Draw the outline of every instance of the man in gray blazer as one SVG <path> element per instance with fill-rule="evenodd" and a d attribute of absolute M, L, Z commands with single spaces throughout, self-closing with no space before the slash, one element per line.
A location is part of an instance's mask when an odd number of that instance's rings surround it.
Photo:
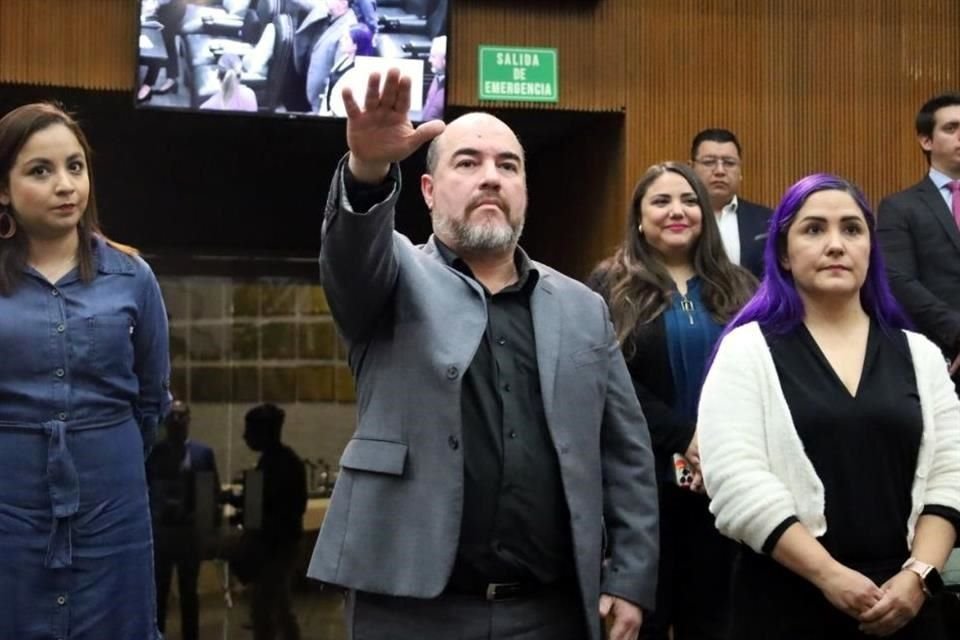
<path fill-rule="evenodd" d="M 334 176 L 322 226 L 321 277 L 336 323 L 347 345 L 357 388 L 359 424 L 341 459 L 341 471 L 307 575 L 348 589 L 346 615 L 350 638 L 440 640 L 452 639 L 601 640 L 603 615 L 610 639 L 632 640 L 654 600 L 658 553 L 656 489 L 649 435 L 603 301 L 585 286 L 527 257 L 517 245 L 527 206 L 525 154 L 511 128 L 489 114 L 469 113 L 446 126 L 436 119 L 414 130 L 409 121 L 410 81 L 392 70 L 379 90 L 380 77 L 372 75 L 362 111 L 348 90 L 344 92 L 349 152 Z M 434 234 L 419 247 L 394 230 L 394 208 L 400 188 L 399 162 L 432 138 L 420 187 L 432 215 Z"/>

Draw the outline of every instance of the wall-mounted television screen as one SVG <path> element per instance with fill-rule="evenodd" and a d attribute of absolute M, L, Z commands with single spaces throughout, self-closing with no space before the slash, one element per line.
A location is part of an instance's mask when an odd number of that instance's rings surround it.
<path fill-rule="evenodd" d="M 370 73 L 397 67 L 412 80 L 411 118 L 417 122 L 443 117 L 445 105 L 448 0 L 140 0 L 136 102 L 139 107 L 193 111 L 247 112 L 268 115 L 341 118 L 345 116 L 341 95 L 343 87 L 351 87 L 360 98 Z"/>

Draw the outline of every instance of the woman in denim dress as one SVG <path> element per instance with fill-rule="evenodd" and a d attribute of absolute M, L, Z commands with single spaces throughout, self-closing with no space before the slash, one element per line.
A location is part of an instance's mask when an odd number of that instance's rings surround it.
<path fill-rule="evenodd" d="M 0 567 L 0 639 L 157 640 L 151 535 L 144 462 L 158 422 L 169 403 L 169 365 L 166 314 L 154 274 L 132 249 L 108 241 L 99 230 L 91 178 L 89 145 L 74 119 L 53 105 L 35 104 L 20 107 L 0 119 Z"/>

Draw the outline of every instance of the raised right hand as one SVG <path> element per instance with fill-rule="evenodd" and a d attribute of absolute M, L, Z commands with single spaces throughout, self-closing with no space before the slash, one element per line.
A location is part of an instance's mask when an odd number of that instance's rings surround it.
<path fill-rule="evenodd" d="M 833 606 L 854 618 L 858 619 L 882 599 L 884 594 L 883 590 L 871 580 L 862 574 L 837 562 L 827 576 L 817 585 L 827 599 Z"/>
<path fill-rule="evenodd" d="M 363 109 L 359 107 L 349 88 L 345 88 L 342 94 L 347 115 L 347 141 L 350 152 L 349 166 L 352 173 L 360 182 L 377 183 L 387 175 L 390 163 L 403 161 L 423 144 L 443 132 L 445 124 L 439 120 L 430 121 L 415 129 L 409 118 L 411 84 L 410 77 L 401 76 L 399 69 L 392 69 L 387 72 L 382 92 L 380 88 L 381 75 L 375 72 L 369 75 Z"/>

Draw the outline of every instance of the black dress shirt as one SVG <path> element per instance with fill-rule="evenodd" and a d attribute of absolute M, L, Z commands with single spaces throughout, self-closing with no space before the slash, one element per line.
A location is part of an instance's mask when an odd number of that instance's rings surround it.
<path fill-rule="evenodd" d="M 462 433 L 465 471 L 464 509 L 457 558 L 451 582 L 453 588 L 469 588 L 484 582 L 518 581 L 555 582 L 573 575 L 573 554 L 568 511 L 561 481 L 559 464 L 545 418 L 529 298 L 540 276 L 521 249 L 517 249 L 515 257 L 519 280 L 494 295 L 485 289 L 488 317 L 487 330 L 464 377 L 461 392 Z M 435 240 L 443 258 L 452 267 L 472 278 L 470 268 L 439 240 Z"/>

